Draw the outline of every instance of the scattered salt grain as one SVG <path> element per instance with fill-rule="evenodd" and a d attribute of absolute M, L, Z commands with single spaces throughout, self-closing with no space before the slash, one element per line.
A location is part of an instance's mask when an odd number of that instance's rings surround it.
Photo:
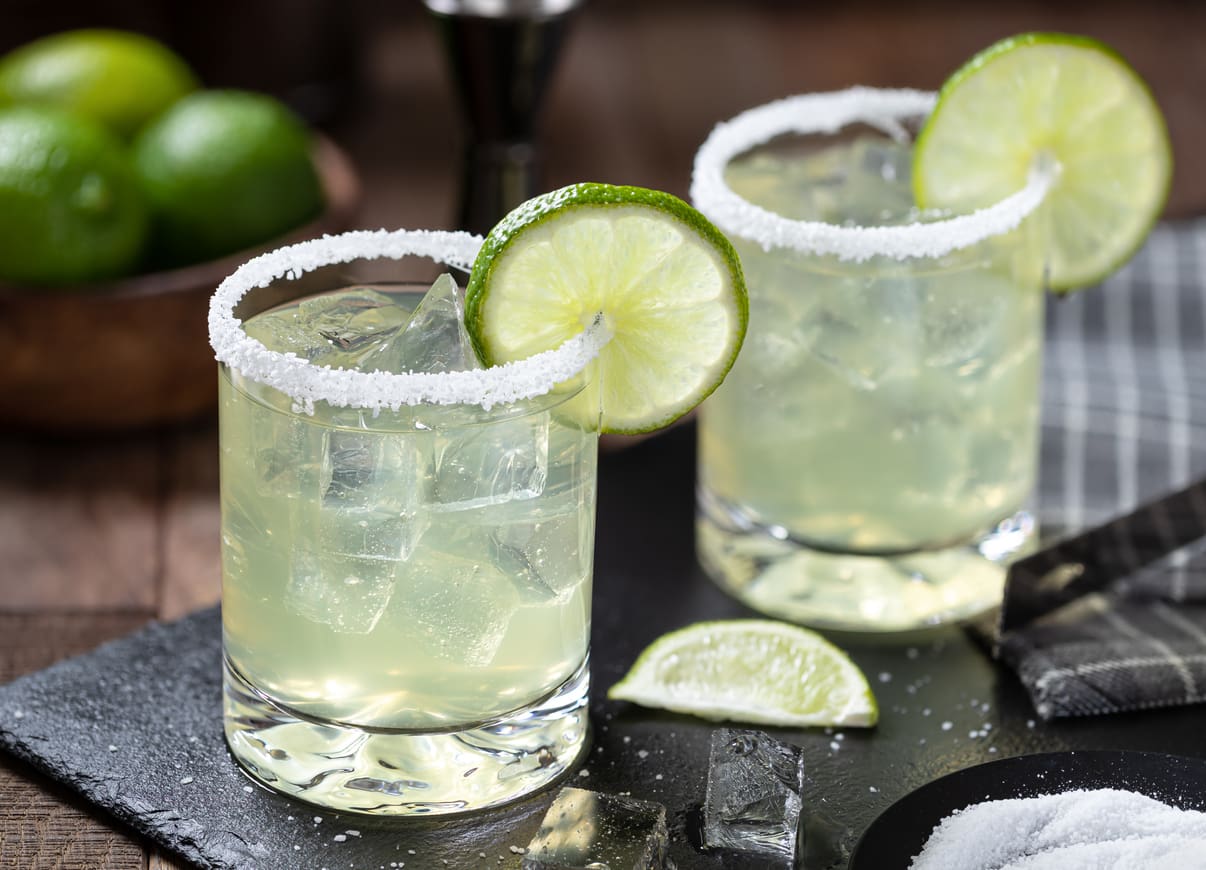
<path fill-rule="evenodd" d="M 878 673 L 878 680 L 882 683 L 889 683 L 892 679 L 892 674 L 886 671 Z"/>
<path fill-rule="evenodd" d="M 332 837 L 334 842 L 344 842 L 347 840 L 347 836 L 344 834 L 337 834 Z"/>
<path fill-rule="evenodd" d="M 194 777 L 190 776 L 186 776 L 181 778 L 179 782 L 186 785 L 194 782 Z"/>
<path fill-rule="evenodd" d="M 840 750 L 841 746 L 839 742 L 835 740 L 830 742 L 829 746 L 832 752 L 836 752 Z"/>
<path fill-rule="evenodd" d="M 252 786 L 248 785 L 244 785 L 246 786 L 243 786 L 243 791 L 247 793 L 253 793 L 254 790 Z"/>
<path fill-rule="evenodd" d="M 639 750 L 637 754 L 640 759 L 644 760 L 650 755 L 649 751 L 643 749 Z"/>
<path fill-rule="evenodd" d="M 116 745 L 110 744 L 107 748 L 109 752 L 116 752 L 118 751 L 118 747 Z"/>
<path fill-rule="evenodd" d="M 950 731 L 953 727 L 953 723 L 950 721 L 943 721 L 941 724 L 941 729 L 944 731 Z"/>

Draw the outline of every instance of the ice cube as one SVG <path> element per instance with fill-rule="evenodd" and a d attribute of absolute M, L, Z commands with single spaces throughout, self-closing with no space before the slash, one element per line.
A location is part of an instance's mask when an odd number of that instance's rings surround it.
<path fill-rule="evenodd" d="M 752 203 L 792 220 L 831 221 L 835 219 L 835 213 L 847 172 L 844 159 L 845 149 L 836 148 L 803 154 L 775 151 L 759 150 L 731 161 L 725 169 L 725 181 L 735 193 Z"/>
<path fill-rule="evenodd" d="M 383 369 L 395 372 L 438 372 L 471 370 L 482 368 L 464 325 L 464 306 L 462 292 L 450 274 L 442 274 L 433 284 L 414 310 L 405 326 L 390 338 L 382 352 Z"/>
<path fill-rule="evenodd" d="M 322 495 L 296 499 L 291 509 L 291 531 L 296 542 L 291 552 L 290 578 L 286 593 L 287 605 L 299 614 L 340 632 L 365 633 L 372 631 L 392 598 L 400 564 L 409 558 L 430 521 L 422 506 L 424 488 L 430 476 L 430 432 L 400 433 L 353 432 L 335 429 L 328 431 L 322 462 Z"/>
<path fill-rule="evenodd" d="M 255 486 L 259 495 L 279 499 L 317 498 L 325 485 L 322 457 L 325 447 L 325 430 L 307 420 L 285 413 L 271 413 L 253 406 L 248 416 L 250 423 L 250 443 L 256 475 Z"/>
<path fill-rule="evenodd" d="M 857 274 L 847 277 L 818 275 L 812 290 L 821 301 L 805 314 L 800 331 L 804 342 L 814 357 L 853 388 L 864 392 L 879 389 L 885 381 L 909 379 L 916 370 L 920 340 L 920 323 L 916 287 L 907 275 L 885 276 L 863 281 Z"/>
<path fill-rule="evenodd" d="M 266 312 L 252 318 L 244 325 L 247 333 L 275 351 L 292 352 L 318 365 L 369 371 L 384 368 L 381 359 L 392 337 L 408 322 L 409 312 L 396 298 L 366 287 L 355 287 L 307 299 L 298 304 Z"/>
<path fill-rule="evenodd" d="M 841 220 L 849 225 L 868 226 L 904 223 L 914 218 L 914 200 L 911 187 L 912 147 L 888 139 L 875 137 L 860 137 L 845 150 L 846 176 L 841 195 Z"/>
<path fill-rule="evenodd" d="M 547 476 L 549 445 L 549 413 L 540 412 L 482 425 L 450 428 L 435 434 L 435 471 L 431 507 L 438 511 L 463 511 L 520 499 L 531 499 L 542 494 Z"/>
<path fill-rule="evenodd" d="M 761 731 L 722 728 L 713 733 L 704 809 L 704 845 L 708 848 L 758 854 L 782 860 L 786 866 L 793 866 L 796 855 L 804 778 L 802 754 L 799 747 L 778 741 Z"/>
<path fill-rule="evenodd" d="M 488 528 L 492 562 L 511 578 L 524 604 L 543 604 L 562 600 L 572 593 L 591 572 L 593 557 L 593 512 L 588 494 L 580 489 L 561 494 L 555 499 L 544 499 L 536 506 L 521 505 L 522 509 L 483 512 L 482 522 Z"/>
<path fill-rule="evenodd" d="M 290 573 L 285 595 L 286 605 L 297 614 L 340 633 L 365 634 L 371 632 L 385 611 L 393 593 L 396 564 L 388 561 L 347 556 L 336 556 L 299 545 L 290 553 Z"/>
<path fill-rule="evenodd" d="M 660 804 L 624 796 L 604 794 L 566 786 L 561 790 L 545 815 L 537 833 L 528 846 L 521 865 L 524 870 L 598 870 L 605 867 L 611 870 L 661 870 L 672 866 L 667 859 L 668 837 L 665 807 Z"/>
<path fill-rule="evenodd" d="M 326 342 L 326 351 L 313 360 L 320 364 L 340 368 L 368 371 L 388 370 L 388 350 L 394 338 L 407 322 L 411 312 L 398 303 L 398 299 L 367 288 L 353 288 L 303 301 L 299 306 L 302 323 Z"/>
<path fill-rule="evenodd" d="M 926 279 L 925 299 L 922 306 L 923 353 L 925 366 L 950 369 L 959 377 L 972 376 L 983 371 L 1000 353 L 1000 346 L 1005 340 L 1007 305 L 1011 305 L 1008 292 L 1001 292 L 1001 283 L 982 269 L 974 279 L 962 274 L 951 275 L 947 279 L 932 277 Z"/>
<path fill-rule="evenodd" d="M 423 655 L 473 668 L 486 667 L 492 662 L 504 639 L 513 614 L 521 602 L 516 586 L 495 559 L 489 528 L 472 524 L 440 523 L 430 527 L 411 557 L 398 571 L 391 617 Z"/>
<path fill-rule="evenodd" d="M 407 559 L 429 522 L 423 507 L 431 469 L 431 433 L 423 431 L 399 433 L 357 432 L 331 430 L 325 457 L 324 479 L 328 481 L 319 513 L 315 517 L 321 548 L 328 553 L 389 560 Z"/>

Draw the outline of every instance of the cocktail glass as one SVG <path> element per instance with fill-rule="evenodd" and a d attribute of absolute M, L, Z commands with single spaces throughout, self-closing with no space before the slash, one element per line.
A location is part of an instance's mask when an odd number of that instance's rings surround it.
<path fill-rule="evenodd" d="M 275 789 L 338 810 L 391 815 L 452 813 L 501 804 L 546 785 L 571 768 L 585 742 L 598 416 L 586 367 L 599 346 L 590 330 L 553 352 L 499 369 L 481 369 L 464 332 L 460 292 L 446 275 L 423 297 L 411 287 L 357 283 L 355 269 L 417 253 L 467 270 L 481 239 L 461 233 L 350 233 L 284 249 L 245 265 L 220 287 L 211 306 L 211 335 L 220 363 L 220 395 L 225 731 L 233 755 L 252 777 Z"/>
<path fill-rule="evenodd" d="M 982 212 L 960 216 L 921 214 L 914 206 L 910 183 L 911 131 L 933 106 L 934 94 L 860 89 L 790 98 L 752 110 L 716 128 L 697 155 L 692 190 L 695 205 L 731 237 L 742 258 L 750 296 L 750 333 L 727 380 L 701 408 L 697 547 L 702 566 L 723 587 L 758 610 L 797 622 L 854 631 L 906 631 L 975 616 L 1000 600 L 1006 559 L 1026 549 L 1037 530 L 1028 506 L 1036 476 L 1043 310 L 1042 225 L 1028 216 L 1045 194 L 1051 175 L 1040 166 L 1022 191 Z"/>

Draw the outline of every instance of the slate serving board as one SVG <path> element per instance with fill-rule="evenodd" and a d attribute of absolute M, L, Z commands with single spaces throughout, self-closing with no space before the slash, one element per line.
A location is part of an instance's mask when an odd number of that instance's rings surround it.
<path fill-rule="evenodd" d="M 385 820 L 327 812 L 261 789 L 242 774 L 226 751 L 221 733 L 219 617 L 213 608 L 172 624 L 154 626 L 0 688 L 0 746 L 77 791 L 130 829 L 199 866 L 235 870 L 290 868 L 377 870 L 403 861 L 407 870 L 518 869 L 522 856 L 511 850 L 528 845 L 553 794 L 547 792 L 495 812 L 445 820 Z M 1133 749 L 1205 757 L 1206 705 L 1044 724 L 1038 720 L 1013 674 L 992 663 L 962 632 L 948 629 L 931 635 L 880 642 L 840 640 L 867 674 L 880 701 L 881 721 L 874 731 L 771 730 L 776 737 L 801 745 L 808 775 L 803 824 L 810 837 L 803 851 L 806 869 L 844 867 L 852 845 L 881 811 L 913 789 L 952 771 L 1008 756 L 1070 748 Z M 695 620 L 753 615 L 703 578 L 693 554 L 694 426 L 685 426 L 601 461 L 592 659 L 592 752 L 570 784 L 664 803 L 667 809 L 672 859 L 680 870 L 735 868 L 736 863 L 698 849 L 699 807 L 704 798 L 712 723 L 606 701 L 604 695 L 652 638 Z"/>

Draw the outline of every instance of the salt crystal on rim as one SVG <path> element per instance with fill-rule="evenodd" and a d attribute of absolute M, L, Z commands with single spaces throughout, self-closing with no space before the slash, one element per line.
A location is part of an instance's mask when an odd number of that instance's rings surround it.
<path fill-rule="evenodd" d="M 919 257 L 939 257 L 1013 230 L 1041 203 L 1058 173 L 1058 167 L 1039 164 L 1032 170 L 1024 188 L 991 206 L 969 214 L 933 222 L 881 227 L 842 226 L 814 221 L 792 220 L 754 205 L 736 194 L 724 180 L 724 167 L 735 157 L 782 134 L 834 133 L 850 123 L 863 122 L 899 140 L 904 134 L 901 120 L 926 116 L 937 102 L 935 93 L 915 90 L 856 87 L 840 91 L 793 96 L 750 109 L 715 127 L 695 156 L 690 195 L 694 205 L 724 232 L 757 243 L 765 250 L 788 248 L 807 253 L 837 256 L 840 260 L 863 261 L 878 255 L 901 260 Z"/>
<path fill-rule="evenodd" d="M 489 410 L 492 406 L 541 396 L 582 371 L 609 340 L 612 334 L 601 318 L 556 349 L 537 354 L 529 358 L 486 369 L 436 373 L 406 373 L 366 372 L 317 366 L 295 354 L 272 351 L 246 333 L 233 310 L 247 293 L 281 279 L 294 280 L 317 268 L 360 260 L 422 256 L 468 272 L 481 246 L 482 237 L 461 232 L 410 230 L 355 231 L 302 242 L 252 258 L 225 279 L 211 298 L 208 321 L 210 340 L 216 359 L 250 379 L 273 388 L 293 398 L 295 409 L 312 415 L 316 401 L 324 401 L 330 405 L 376 411 L 420 404 L 474 404 Z"/>

